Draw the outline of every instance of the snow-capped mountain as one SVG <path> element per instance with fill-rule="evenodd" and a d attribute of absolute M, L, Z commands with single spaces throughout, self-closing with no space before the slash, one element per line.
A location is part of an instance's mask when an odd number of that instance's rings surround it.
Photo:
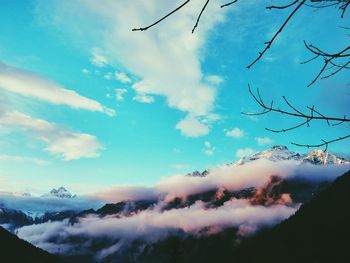
<path fill-rule="evenodd" d="M 345 164 L 350 163 L 350 161 L 329 152 L 320 149 L 314 150 L 307 154 L 302 154 L 289 150 L 286 146 L 280 145 L 276 145 L 264 151 L 258 152 L 249 157 L 244 157 L 237 161 L 231 164 L 236 165 L 242 165 L 254 161 L 263 159 L 275 162 L 282 161 L 289 161 L 287 160 L 295 161 L 300 164 L 303 163 L 310 163 L 316 165 L 341 164 Z"/>
<path fill-rule="evenodd" d="M 72 195 L 67 189 L 63 187 L 60 187 L 56 189 L 54 188 L 47 194 L 45 194 L 41 197 L 49 197 L 66 198 L 75 198 L 76 196 L 77 195 Z"/>
<path fill-rule="evenodd" d="M 304 156 L 303 161 L 304 162 L 306 163 L 307 162 L 318 165 L 321 164 L 321 165 L 332 164 L 343 164 L 350 163 L 350 161 L 326 151 L 318 149 L 318 150 L 311 151 L 308 155 Z"/>
<path fill-rule="evenodd" d="M 291 160 L 300 161 L 302 157 L 300 154 L 289 150 L 286 146 L 278 145 L 276 145 L 267 150 L 262 151 L 256 153 L 249 157 L 244 157 L 237 161 L 232 164 L 237 165 L 241 165 L 254 161 L 263 159 L 273 161 L 275 162 L 280 161 Z"/>

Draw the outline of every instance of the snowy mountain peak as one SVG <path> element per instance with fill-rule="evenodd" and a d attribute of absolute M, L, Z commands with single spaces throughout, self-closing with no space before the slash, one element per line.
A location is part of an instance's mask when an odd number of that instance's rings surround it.
<path fill-rule="evenodd" d="M 289 150 L 286 146 L 280 145 L 276 145 L 264 151 L 258 152 L 249 157 L 244 157 L 235 163 L 233 164 L 240 165 L 253 161 L 258 160 L 259 160 L 263 159 L 273 161 L 295 160 L 299 161 L 301 159 L 301 155 L 298 153 Z"/>
<path fill-rule="evenodd" d="M 270 151 L 277 151 L 275 150 L 280 151 L 287 151 L 289 150 L 287 146 L 281 145 L 276 145 L 272 147 L 271 147 Z"/>
<path fill-rule="evenodd" d="M 296 152 L 290 151 L 286 146 L 280 145 L 276 145 L 264 151 L 258 152 L 249 157 L 245 157 L 232 164 L 235 165 L 241 165 L 257 160 L 262 160 L 262 159 L 271 161 L 275 162 L 280 161 L 287 161 L 291 160 L 300 163 L 310 163 L 316 165 L 339 164 L 345 164 L 350 163 L 350 161 L 343 158 L 337 156 L 327 151 L 320 149 L 314 150 L 307 154 L 303 155 Z"/>
<path fill-rule="evenodd" d="M 76 195 L 72 195 L 67 189 L 63 187 L 60 187 L 56 189 L 54 188 L 47 194 L 46 194 L 42 197 L 50 197 L 67 198 L 72 198 L 76 197 Z"/>
<path fill-rule="evenodd" d="M 350 161 L 343 158 L 337 156 L 327 151 L 321 150 L 322 149 L 319 149 L 311 151 L 308 155 L 307 155 L 304 157 L 303 162 L 307 163 L 318 164 L 341 164 L 350 163 Z"/>

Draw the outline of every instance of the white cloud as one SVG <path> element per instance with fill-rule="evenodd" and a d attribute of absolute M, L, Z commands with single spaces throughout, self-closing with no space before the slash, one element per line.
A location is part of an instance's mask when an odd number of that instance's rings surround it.
<path fill-rule="evenodd" d="M 196 118 L 192 116 L 188 115 L 183 119 L 176 125 L 176 129 L 180 130 L 181 134 L 188 137 L 199 137 L 208 134 L 209 130 L 208 126 L 204 124 Z"/>
<path fill-rule="evenodd" d="M 44 149 L 51 154 L 60 157 L 66 161 L 79 159 L 84 157 L 87 158 L 92 158 L 100 156 L 99 151 L 103 148 L 95 136 L 88 134 L 74 132 L 62 126 L 50 123 L 41 119 L 35 119 L 27 115 L 17 111 L 7 111 L 3 112 L 0 112 L 0 128 L 9 128 L 15 131 L 19 130 L 23 131 L 28 135 L 32 136 L 48 146 Z"/>
<path fill-rule="evenodd" d="M 206 77 L 206 81 L 211 84 L 215 85 L 219 85 L 223 83 L 224 79 L 220 76 L 216 75 L 210 75 Z"/>
<path fill-rule="evenodd" d="M 136 94 L 133 98 L 133 100 L 137 101 L 141 103 L 147 103 L 145 104 L 153 103 L 155 101 L 153 96 L 152 98 L 152 96 L 140 93 L 138 94 Z"/>
<path fill-rule="evenodd" d="M 103 112 L 111 116 L 115 115 L 114 110 L 105 107 L 96 101 L 80 95 L 76 92 L 65 88 L 47 79 L 28 71 L 23 70 L 4 64 L 0 62 L 0 88 L 19 94 L 23 96 L 32 97 L 56 105 L 66 105 L 75 109 L 82 109 L 92 111 Z"/>
<path fill-rule="evenodd" d="M 215 151 L 215 147 L 213 147 L 209 141 L 205 141 L 204 144 L 204 146 L 203 153 L 207 155 L 207 156 L 211 156 L 213 155 Z"/>
<path fill-rule="evenodd" d="M 65 133 L 64 136 L 60 136 L 50 143 L 46 150 L 52 154 L 62 157 L 66 161 L 79 159 L 83 157 L 88 158 L 95 158 L 100 156 L 99 149 L 102 149 L 101 145 L 95 136 L 89 134 L 73 133 Z"/>
<path fill-rule="evenodd" d="M 92 64 L 98 67 L 105 67 L 108 63 L 108 62 L 107 58 L 103 55 L 102 56 L 102 52 L 98 47 L 97 49 L 96 47 L 92 49 L 91 54 L 91 58 L 90 60 Z"/>
<path fill-rule="evenodd" d="M 82 73 L 86 75 L 90 74 L 90 71 L 88 69 L 84 68 L 83 70 L 82 68 Z"/>
<path fill-rule="evenodd" d="M 127 73 L 121 72 L 115 72 L 115 75 L 116 79 L 122 83 L 127 84 L 125 83 L 130 83 L 133 81 L 125 74 Z"/>
<path fill-rule="evenodd" d="M 253 155 L 256 152 L 253 149 L 249 148 L 241 148 L 243 149 L 238 149 L 236 152 L 236 156 L 239 158 L 241 158 Z"/>
<path fill-rule="evenodd" d="M 29 162 L 34 163 L 41 166 L 50 164 L 50 162 L 49 161 L 36 158 L 29 157 L 25 156 L 21 156 L 11 155 L 1 154 L 0 157 L 0 161 L 5 161 L 22 162 Z"/>
<path fill-rule="evenodd" d="M 232 130 L 226 131 L 226 136 L 236 138 L 240 138 L 244 136 L 245 134 L 245 132 L 239 128 L 235 127 L 237 128 L 233 128 Z"/>
<path fill-rule="evenodd" d="M 109 80 L 111 80 L 113 77 L 113 73 L 112 72 L 108 72 L 104 75 L 104 79 Z"/>
<path fill-rule="evenodd" d="M 219 9 L 217 3 L 210 2 L 206 11 L 207 16 L 201 22 L 195 33 L 190 32 L 198 16 L 198 12 L 203 6 L 202 1 L 191 1 L 179 12 L 146 32 L 131 32 L 132 27 L 138 27 L 147 25 L 158 19 L 161 15 L 178 6 L 179 1 L 137 0 L 133 1 L 88 1 L 49 1 L 39 1 L 38 9 L 41 16 L 45 16 L 49 19 L 55 17 L 53 24 L 66 30 L 72 37 L 93 36 L 92 41 L 86 42 L 86 46 L 93 42 L 95 47 L 99 47 L 109 64 L 118 67 L 123 67 L 142 81 L 151 84 L 142 94 L 164 96 L 169 106 L 187 113 L 195 117 L 204 116 L 212 112 L 215 105 L 216 91 L 215 85 L 209 83 L 201 69 L 201 62 L 205 53 L 205 42 L 211 29 L 218 23 L 223 21 L 226 13 L 229 9 Z M 221 80 L 210 77 L 216 84 Z"/>
<path fill-rule="evenodd" d="M 117 251 L 121 246 L 128 245 L 135 240 L 151 244 L 176 233 L 177 228 L 189 234 L 197 235 L 203 233 L 201 230 L 221 230 L 228 227 L 238 227 L 241 234 L 254 232 L 263 226 L 270 226 L 277 223 L 295 213 L 299 207 L 299 204 L 282 203 L 270 205 L 252 205 L 249 199 L 238 199 L 232 198 L 219 207 L 210 207 L 202 201 L 198 201 L 183 208 L 173 209 L 163 209 L 166 202 L 178 197 L 185 201 L 187 196 L 211 190 L 216 190 L 218 195 L 223 188 L 229 191 L 235 191 L 251 187 L 261 188 L 271 179 L 271 175 L 277 175 L 283 178 L 296 178 L 309 181 L 332 181 L 349 169 L 349 165 L 333 165 L 323 166 L 307 164 L 296 165 L 295 161 L 288 161 L 274 162 L 262 159 L 243 165 L 224 165 L 211 169 L 205 177 L 180 175 L 164 178 L 153 187 L 137 186 L 118 186 L 94 195 L 102 200 L 115 203 L 124 200 L 160 200 L 157 204 L 145 210 L 125 216 L 125 215 L 99 217 L 97 216 L 81 217 L 77 223 L 72 224 L 69 220 L 26 226 L 18 229 L 18 236 L 36 245 L 53 253 L 71 254 L 83 251 L 91 251 L 93 245 L 90 241 L 108 240 L 107 245 L 98 251 L 94 250 L 101 258 Z M 25 205 L 31 204 L 26 199 Z M 76 243 L 76 239 L 83 242 Z M 13 201 L 18 207 L 18 202 Z"/>
<path fill-rule="evenodd" d="M 271 144 L 272 142 L 272 140 L 268 137 L 256 137 L 255 140 L 257 141 L 258 145 L 262 146 L 267 144 Z"/>
<path fill-rule="evenodd" d="M 150 88 L 150 84 L 142 81 L 136 83 L 131 87 L 135 90 L 136 94 L 132 99 L 141 103 L 152 103 L 155 101 L 153 96 L 148 95 L 149 93 Z"/>
<path fill-rule="evenodd" d="M 123 88 L 119 88 L 115 90 L 115 96 L 117 101 L 122 101 L 124 100 L 124 96 L 128 91 L 127 89 Z"/>
<path fill-rule="evenodd" d="M 300 178 L 307 181 L 313 181 L 317 182 L 324 181 L 332 181 L 340 175 L 349 170 L 350 164 L 340 165 L 330 165 L 324 166 L 308 164 L 297 165 L 294 160 L 275 162 L 264 159 L 260 159 L 255 161 L 241 165 L 221 165 L 210 169 L 208 174 L 204 177 L 188 176 L 181 174 L 174 175 L 161 178 L 154 186 L 150 187 L 143 186 L 131 187 L 116 186 L 98 193 L 97 196 L 106 202 L 119 202 L 123 200 L 157 199 L 163 197 L 168 200 L 167 196 L 170 197 L 178 197 L 185 198 L 190 195 L 201 193 L 212 190 L 224 188 L 229 191 L 236 191 L 251 187 L 262 187 L 269 179 L 273 175 L 277 175 L 283 178 Z"/>
<path fill-rule="evenodd" d="M 99 240 L 108 240 L 109 245 L 95 249 L 96 257 L 101 261 L 105 261 L 107 256 L 111 256 L 124 246 L 128 246 L 134 239 L 149 244 L 163 239 L 170 235 L 174 235 L 174 230 L 180 229 L 186 233 L 191 234 L 198 234 L 199 230 L 212 227 L 216 227 L 218 230 L 228 227 L 243 227 L 252 229 L 253 231 L 262 226 L 271 226 L 287 218 L 297 210 L 298 206 L 290 207 L 282 205 L 267 206 L 251 206 L 247 200 L 232 200 L 224 203 L 221 207 L 207 209 L 204 203 L 199 201 L 189 207 L 162 211 L 155 209 L 146 210 L 130 216 L 114 217 L 92 217 L 80 218 L 79 222 L 75 224 L 68 223 L 68 220 L 25 226 L 17 230 L 18 236 L 43 249 L 55 254 L 59 253 L 68 255 L 77 254 L 82 251 L 87 251 L 91 250 L 91 243 L 89 240 L 101 241 Z M 88 242 L 77 242 L 73 240 L 88 240 Z"/>

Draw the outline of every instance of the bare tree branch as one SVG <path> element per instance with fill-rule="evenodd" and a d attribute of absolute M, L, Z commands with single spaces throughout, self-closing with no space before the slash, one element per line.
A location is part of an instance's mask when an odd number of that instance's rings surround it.
<path fill-rule="evenodd" d="M 193 34 L 198 25 L 199 22 L 201 17 L 209 2 L 209 0 L 207 0 L 203 7 L 202 8 L 199 15 L 198 16 L 195 24 L 192 30 L 192 34 Z"/>
<path fill-rule="evenodd" d="M 145 31 L 161 22 L 161 21 L 165 20 L 165 19 L 173 14 L 182 8 L 191 1 L 189 0 L 188 0 L 182 4 L 178 7 L 169 13 L 158 20 L 152 24 L 148 26 L 139 28 L 135 28 L 131 30 L 133 31 Z"/>
<path fill-rule="evenodd" d="M 292 6 L 298 2 L 298 0 L 295 0 L 295 1 L 287 5 L 281 6 L 269 6 L 265 8 L 267 9 L 271 9 L 269 10 L 274 9 L 284 9 L 288 8 Z"/>
<path fill-rule="evenodd" d="M 329 144 L 339 141 L 344 140 L 348 138 L 350 138 L 350 133 L 349 135 L 343 136 L 335 139 L 329 140 L 327 141 L 322 139 L 322 143 L 318 144 L 300 144 L 292 142 L 293 145 L 301 147 L 314 148 L 318 148 L 324 146 L 326 146 L 326 151 L 327 149 Z"/>
<path fill-rule="evenodd" d="M 270 104 L 266 104 L 262 98 L 258 88 L 255 95 L 252 91 L 250 85 L 248 85 L 250 93 L 258 105 L 262 108 L 262 112 L 248 113 L 241 113 L 250 116 L 264 115 L 272 112 L 295 118 L 301 118 L 302 122 L 292 127 L 280 129 L 274 129 L 266 128 L 266 130 L 277 133 L 290 131 L 305 126 L 309 126 L 312 121 L 325 121 L 329 127 L 337 126 L 346 123 L 350 123 L 350 119 L 345 116 L 341 117 L 328 116 L 323 114 L 313 106 L 311 107 L 307 106 L 308 111 L 301 110 L 296 107 L 284 96 L 281 96 L 287 108 L 286 109 L 275 107 L 273 99 Z M 287 17 L 269 41 L 265 42 L 265 46 L 262 51 L 258 53 L 258 56 L 246 67 L 249 69 L 259 61 L 272 46 L 275 41 L 296 14 L 303 6 L 316 9 L 332 8 L 338 8 L 340 12 L 340 16 L 342 19 L 350 5 L 350 0 L 290 0 L 289 4 L 281 5 L 272 5 L 265 7 L 270 10 L 275 9 L 280 10 L 293 8 Z M 316 83 L 318 80 L 325 79 L 332 77 L 343 70 L 350 69 L 350 45 L 337 52 L 332 53 L 324 51 L 318 47 L 303 41 L 306 48 L 312 55 L 310 58 L 300 63 L 305 64 L 322 59 L 323 64 L 313 79 L 307 86 L 309 87 Z M 191 1 L 188 0 L 149 26 L 131 29 L 134 31 L 144 31 L 158 24 L 184 7 Z M 294 145 L 308 147 L 316 147 L 327 146 L 331 143 L 349 138 L 350 134 L 331 140 L 324 140 L 319 144 L 301 144 L 293 143 Z M 199 13 L 191 32 L 194 33 L 198 26 L 204 12 L 206 10 L 210 0 L 203 0 L 203 5 Z M 238 0 L 234 0 L 220 6 L 222 8 L 226 7 L 238 2 Z M 348 27 L 343 27 L 343 29 L 348 30 Z"/>
<path fill-rule="evenodd" d="M 284 28 L 288 23 L 291 19 L 296 13 L 303 5 L 306 1 L 307 0 L 302 0 L 290 14 L 279 29 L 278 30 L 268 42 L 265 42 L 266 46 L 262 52 L 259 52 L 259 54 L 257 58 L 250 64 L 246 67 L 249 69 L 258 61 L 259 61 L 271 46 L 278 35 L 282 32 Z M 298 1 L 294 1 L 291 5 L 287 6 L 289 7 L 294 5 L 299 2 Z"/>
<path fill-rule="evenodd" d="M 289 102 L 285 96 L 282 97 L 285 103 L 292 111 L 281 109 L 273 106 L 273 100 L 268 106 L 261 97 L 259 89 L 257 89 L 256 94 L 252 92 L 250 85 L 248 85 L 249 92 L 257 104 L 262 108 L 262 112 L 252 113 L 248 113 L 242 112 L 242 114 L 252 116 L 263 115 L 268 113 L 273 112 L 305 120 L 294 126 L 287 128 L 278 129 L 264 128 L 268 131 L 276 133 L 281 133 L 290 131 L 299 128 L 303 126 L 310 126 L 310 122 L 315 120 L 324 121 L 330 126 L 334 127 L 344 123 L 350 123 L 350 119 L 345 116 L 343 118 L 328 116 L 323 114 L 316 110 L 314 106 L 311 107 L 307 106 L 311 113 L 305 113 L 294 106 Z M 329 144 L 335 142 L 346 139 L 350 137 L 350 134 L 336 139 L 326 141 L 323 139 L 321 144 L 304 144 L 292 143 L 297 146 L 312 147 L 320 147 L 324 146 L 328 147 Z M 336 122 L 337 122 L 332 124 L 329 122 Z"/>
<path fill-rule="evenodd" d="M 308 87 L 309 87 L 315 83 L 319 78 L 321 79 L 325 79 L 330 77 L 333 76 L 339 72 L 344 69 L 348 69 L 350 67 L 346 67 L 350 64 L 350 59 L 349 59 L 342 64 L 341 65 L 333 61 L 338 60 L 346 59 L 350 57 L 350 46 L 345 47 L 344 49 L 336 53 L 327 53 L 323 51 L 317 47 L 311 44 L 307 44 L 304 40 L 304 44 L 307 49 L 308 50 L 315 55 L 313 58 L 308 60 L 304 62 L 304 64 L 316 59 L 320 57 L 322 57 L 324 61 L 324 64 L 316 76 L 308 85 Z M 327 75 L 323 76 L 322 75 L 326 70 L 331 68 L 327 67 L 330 66 L 328 65 L 335 66 L 337 69 L 331 73 Z"/>
<path fill-rule="evenodd" d="M 343 118 L 327 116 L 321 114 L 314 109 L 310 108 L 312 107 L 307 107 L 308 109 L 312 109 L 312 111 L 317 113 L 320 116 L 316 116 L 312 114 L 306 113 L 302 113 L 300 110 L 294 109 L 298 112 L 292 112 L 271 106 L 272 104 L 269 106 L 263 101 L 260 95 L 259 89 L 257 89 L 257 95 L 253 93 L 249 84 L 248 85 L 249 93 L 251 94 L 254 99 L 263 110 L 263 112 L 253 113 L 248 113 L 242 112 L 242 114 L 252 116 L 265 114 L 269 112 L 275 112 L 286 115 L 301 118 L 314 120 L 335 121 L 349 122 L 350 124 L 350 119 L 348 118 Z"/>
<path fill-rule="evenodd" d="M 223 8 L 231 5 L 237 2 L 239 0 L 235 0 L 233 1 L 232 1 L 228 3 L 221 5 L 220 8 Z"/>
<path fill-rule="evenodd" d="M 271 129 L 269 128 L 264 128 L 268 131 L 276 133 L 280 133 L 290 131 L 306 125 L 309 123 L 310 119 L 307 119 L 307 120 L 295 126 L 289 128 L 278 130 Z"/>

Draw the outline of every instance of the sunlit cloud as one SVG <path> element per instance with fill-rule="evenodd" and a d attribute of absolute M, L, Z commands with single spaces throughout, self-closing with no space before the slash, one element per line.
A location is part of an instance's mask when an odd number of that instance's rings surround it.
<path fill-rule="evenodd" d="M 31 72 L 20 69 L 4 64 L 0 62 L 0 88 L 20 95 L 37 99 L 56 105 L 66 105 L 75 109 L 82 109 L 91 111 L 102 112 L 110 116 L 115 116 L 115 111 L 104 106 L 96 101 L 80 95 L 76 92 L 65 88 L 45 78 Z"/>
<path fill-rule="evenodd" d="M 209 75 L 206 77 L 206 81 L 211 84 L 214 85 L 219 85 L 223 83 L 224 81 L 224 80 L 221 76 L 215 75 Z"/>
<path fill-rule="evenodd" d="M 123 101 L 124 99 L 125 94 L 129 91 L 128 90 L 124 88 L 119 88 L 115 90 L 115 97 L 117 101 Z"/>
<path fill-rule="evenodd" d="M 268 137 L 256 137 L 255 140 L 257 141 L 258 145 L 263 146 L 269 144 L 271 144 L 273 141 Z"/>
<path fill-rule="evenodd" d="M 203 152 L 205 155 L 210 156 L 214 155 L 215 149 L 217 149 L 213 146 L 211 144 L 209 141 L 205 141 L 204 145 Z"/>
<path fill-rule="evenodd" d="M 5 111 L 0 113 L 0 128 L 12 129 L 13 132 L 20 131 L 46 145 L 45 151 L 66 161 L 74 160 L 82 158 L 94 158 L 99 156 L 102 145 L 95 136 L 88 134 L 74 132 L 63 126 L 53 124 L 41 119 L 36 119 L 23 113 L 16 111 Z"/>
<path fill-rule="evenodd" d="M 237 138 L 237 139 L 243 137 L 245 134 L 245 132 L 241 129 L 237 127 L 236 127 L 231 130 L 226 130 L 226 136 L 230 137 Z"/>
<path fill-rule="evenodd" d="M 24 162 L 28 162 L 43 166 L 44 165 L 49 165 L 50 163 L 50 161 L 44 160 L 42 159 L 25 156 L 12 155 L 0 154 L 0 163 L 1 161 L 10 162 L 20 162 L 18 163 Z"/>
<path fill-rule="evenodd" d="M 236 152 L 236 156 L 239 158 L 241 158 L 245 157 L 250 156 L 256 152 L 253 149 L 249 148 L 240 148 L 242 149 L 238 149 Z"/>
<path fill-rule="evenodd" d="M 130 83 L 133 81 L 125 74 L 127 73 L 121 72 L 115 72 L 115 76 L 116 80 L 121 81 L 119 82 L 126 84 L 126 83 Z"/>
<path fill-rule="evenodd" d="M 53 222 L 23 227 L 17 230 L 18 236 L 52 253 L 62 253 L 68 255 L 74 255 L 75 251 L 82 251 L 91 249 L 89 240 L 107 239 L 112 241 L 109 246 L 102 248 L 96 252 L 97 258 L 102 259 L 116 252 L 129 244 L 134 240 L 138 239 L 149 244 L 163 239 L 170 235 L 173 235 L 180 230 L 186 233 L 195 234 L 201 229 L 214 226 L 223 228 L 228 227 L 244 227 L 256 228 L 275 224 L 286 218 L 295 212 L 298 207 L 290 207 L 279 205 L 267 207 L 261 206 L 252 206 L 245 200 L 233 200 L 226 202 L 222 207 L 211 209 L 205 209 L 203 202 L 198 202 L 189 207 L 181 209 L 174 209 L 162 212 L 156 209 L 143 211 L 130 217 L 103 217 L 105 218 L 93 217 L 81 218 L 79 223 L 72 225 L 66 220 L 62 222 Z M 84 236 L 84 241 L 78 244 L 69 241 L 71 237 L 81 237 Z"/>
<path fill-rule="evenodd" d="M 133 97 L 133 101 L 134 100 L 141 103 L 149 104 L 154 102 L 155 101 L 154 97 L 149 95 L 143 94 L 137 94 Z"/>
<path fill-rule="evenodd" d="M 203 136 L 209 133 L 209 127 L 202 122 L 196 118 L 188 115 L 183 119 L 176 125 L 176 129 L 180 130 L 181 134 L 188 137 L 198 137 Z"/>
<path fill-rule="evenodd" d="M 92 49 L 91 54 L 91 58 L 90 60 L 93 65 L 101 68 L 106 66 L 108 63 L 108 62 L 107 58 L 103 55 L 102 56 L 102 52 L 98 47 L 97 49 L 96 47 Z"/>
<path fill-rule="evenodd" d="M 48 4 L 44 1 L 39 1 L 38 10 L 46 10 L 40 15 L 59 18 L 54 21 L 54 25 L 68 32 L 75 32 L 76 28 L 76 17 L 69 14 L 79 13 L 79 19 L 83 21 L 100 20 L 92 29 L 93 23 L 88 23 L 90 27 L 84 27 L 84 23 L 80 23 L 79 30 L 79 35 L 90 35 L 90 32 L 102 36 L 91 48 L 92 61 L 97 66 L 102 67 L 108 64 L 118 68 L 123 67 L 131 74 L 145 83 L 150 83 L 146 89 L 135 89 L 136 93 L 135 99 L 144 103 L 154 102 L 151 96 L 156 95 L 164 96 L 169 107 L 183 111 L 194 117 L 205 116 L 213 112 L 216 98 L 216 86 L 222 83 L 222 78 L 215 75 L 206 75 L 202 72 L 201 63 L 205 43 L 211 29 L 217 24 L 224 21 L 225 15 L 228 11 L 217 8 L 216 4 L 210 2 L 206 10 L 212 14 L 201 21 L 201 26 L 197 29 L 196 34 L 192 34 L 190 29 L 195 22 L 202 4 L 200 1 L 192 1 L 180 12 L 176 14 L 176 20 L 167 20 L 158 25 L 157 30 L 150 30 L 146 33 L 140 32 L 132 32 L 130 28 L 146 25 L 157 19 L 159 15 L 177 5 L 176 1 L 169 6 L 168 2 L 160 3 L 156 0 L 144 1 L 137 0 L 137 3 L 122 1 L 115 2 L 105 1 L 97 3 L 93 1 L 69 2 L 53 1 Z M 124 83 L 130 83 L 129 77 L 123 73 L 117 73 L 117 79 Z M 206 132 L 200 132 L 195 136 L 201 136 L 209 133 L 209 126 Z M 72 12 L 60 12 L 64 10 L 71 10 Z M 123 12 L 115 12 L 115 10 L 123 10 Z M 48 9 L 47 5 L 52 5 Z M 51 14 L 46 13 L 48 10 Z"/>

